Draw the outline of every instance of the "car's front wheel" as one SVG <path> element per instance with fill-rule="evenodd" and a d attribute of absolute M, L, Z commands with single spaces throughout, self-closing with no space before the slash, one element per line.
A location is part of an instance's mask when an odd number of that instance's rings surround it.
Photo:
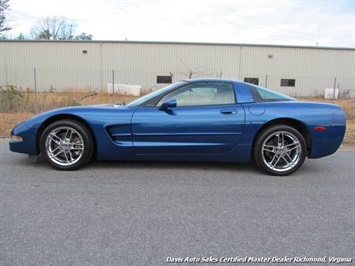
<path fill-rule="evenodd" d="M 47 162 L 53 167 L 60 170 L 74 170 L 86 165 L 93 155 L 94 145 L 92 136 L 89 130 L 83 124 L 73 120 L 66 119 L 57 121 L 49 125 L 42 133 L 40 141 L 40 150 Z"/>
<path fill-rule="evenodd" d="M 300 132 L 294 128 L 286 125 L 274 125 L 262 131 L 257 138 L 254 147 L 253 153 L 255 161 L 258 167 L 269 174 L 280 176 L 288 175 L 298 170 L 304 162 L 306 155 L 306 143 L 304 138 Z"/>

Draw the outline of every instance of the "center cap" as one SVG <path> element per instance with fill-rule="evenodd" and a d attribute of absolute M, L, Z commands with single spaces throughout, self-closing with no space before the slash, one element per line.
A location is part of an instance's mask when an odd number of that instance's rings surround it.
<path fill-rule="evenodd" d="M 277 152 L 277 154 L 281 155 L 282 156 L 287 153 L 287 149 L 283 147 L 281 148 L 279 148 Z"/>
<path fill-rule="evenodd" d="M 62 141 L 60 144 L 60 149 L 64 151 L 68 151 L 70 148 L 70 143 L 66 142 L 67 141 Z"/>

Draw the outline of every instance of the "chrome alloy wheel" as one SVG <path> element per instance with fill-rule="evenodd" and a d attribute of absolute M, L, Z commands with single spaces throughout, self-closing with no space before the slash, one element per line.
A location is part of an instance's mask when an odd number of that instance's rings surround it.
<path fill-rule="evenodd" d="M 51 131 L 48 135 L 45 142 L 45 149 L 49 159 L 54 163 L 61 166 L 67 166 L 72 165 L 76 163 L 80 160 L 83 155 L 84 151 L 84 141 L 82 135 L 78 131 L 71 127 L 67 126 L 61 126 L 63 127 L 58 127 Z"/>
<path fill-rule="evenodd" d="M 278 172 L 283 172 L 288 171 L 297 165 L 301 158 L 302 154 L 302 146 L 299 139 L 295 135 L 290 132 L 286 131 L 276 131 L 265 139 L 262 145 L 262 159 L 264 163 L 270 170 Z"/>

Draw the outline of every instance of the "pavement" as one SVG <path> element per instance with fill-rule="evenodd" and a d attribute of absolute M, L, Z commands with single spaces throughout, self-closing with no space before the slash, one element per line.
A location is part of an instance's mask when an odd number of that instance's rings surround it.
<path fill-rule="evenodd" d="M 355 255 L 355 150 L 340 150 L 332 156 L 315 160 L 307 160 L 301 169 L 293 175 L 285 177 L 267 176 L 250 165 L 217 163 L 147 162 L 94 162 L 83 169 L 71 172 L 58 171 L 51 168 L 41 159 L 37 162 L 30 161 L 26 155 L 13 153 L 8 150 L 8 140 L 0 140 L 0 265 L 152 265 L 181 264 L 185 265 L 206 264 L 223 265 L 244 263 L 261 265 L 265 264 L 314 265 L 313 261 L 324 259 L 326 264 L 334 264 L 337 259 L 347 259 L 354 263 Z"/>

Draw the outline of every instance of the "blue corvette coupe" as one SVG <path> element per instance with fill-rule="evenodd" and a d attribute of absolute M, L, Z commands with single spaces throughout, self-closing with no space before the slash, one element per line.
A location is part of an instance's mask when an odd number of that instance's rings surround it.
<path fill-rule="evenodd" d="M 85 165 L 93 158 L 100 160 L 165 160 L 188 161 L 212 161 L 244 163 L 254 162 L 264 172 L 274 175 L 288 175 L 300 168 L 306 158 L 320 158 L 334 153 L 340 146 L 344 137 L 346 124 L 343 110 L 337 105 L 322 103 L 302 102 L 265 88 L 238 81 L 219 79 L 192 79 L 178 82 L 147 95 L 127 105 L 110 105 L 71 107 L 52 110 L 35 116 L 16 126 L 11 132 L 10 151 L 38 156 L 40 152 L 51 166 L 60 170 L 75 170 Z"/>

